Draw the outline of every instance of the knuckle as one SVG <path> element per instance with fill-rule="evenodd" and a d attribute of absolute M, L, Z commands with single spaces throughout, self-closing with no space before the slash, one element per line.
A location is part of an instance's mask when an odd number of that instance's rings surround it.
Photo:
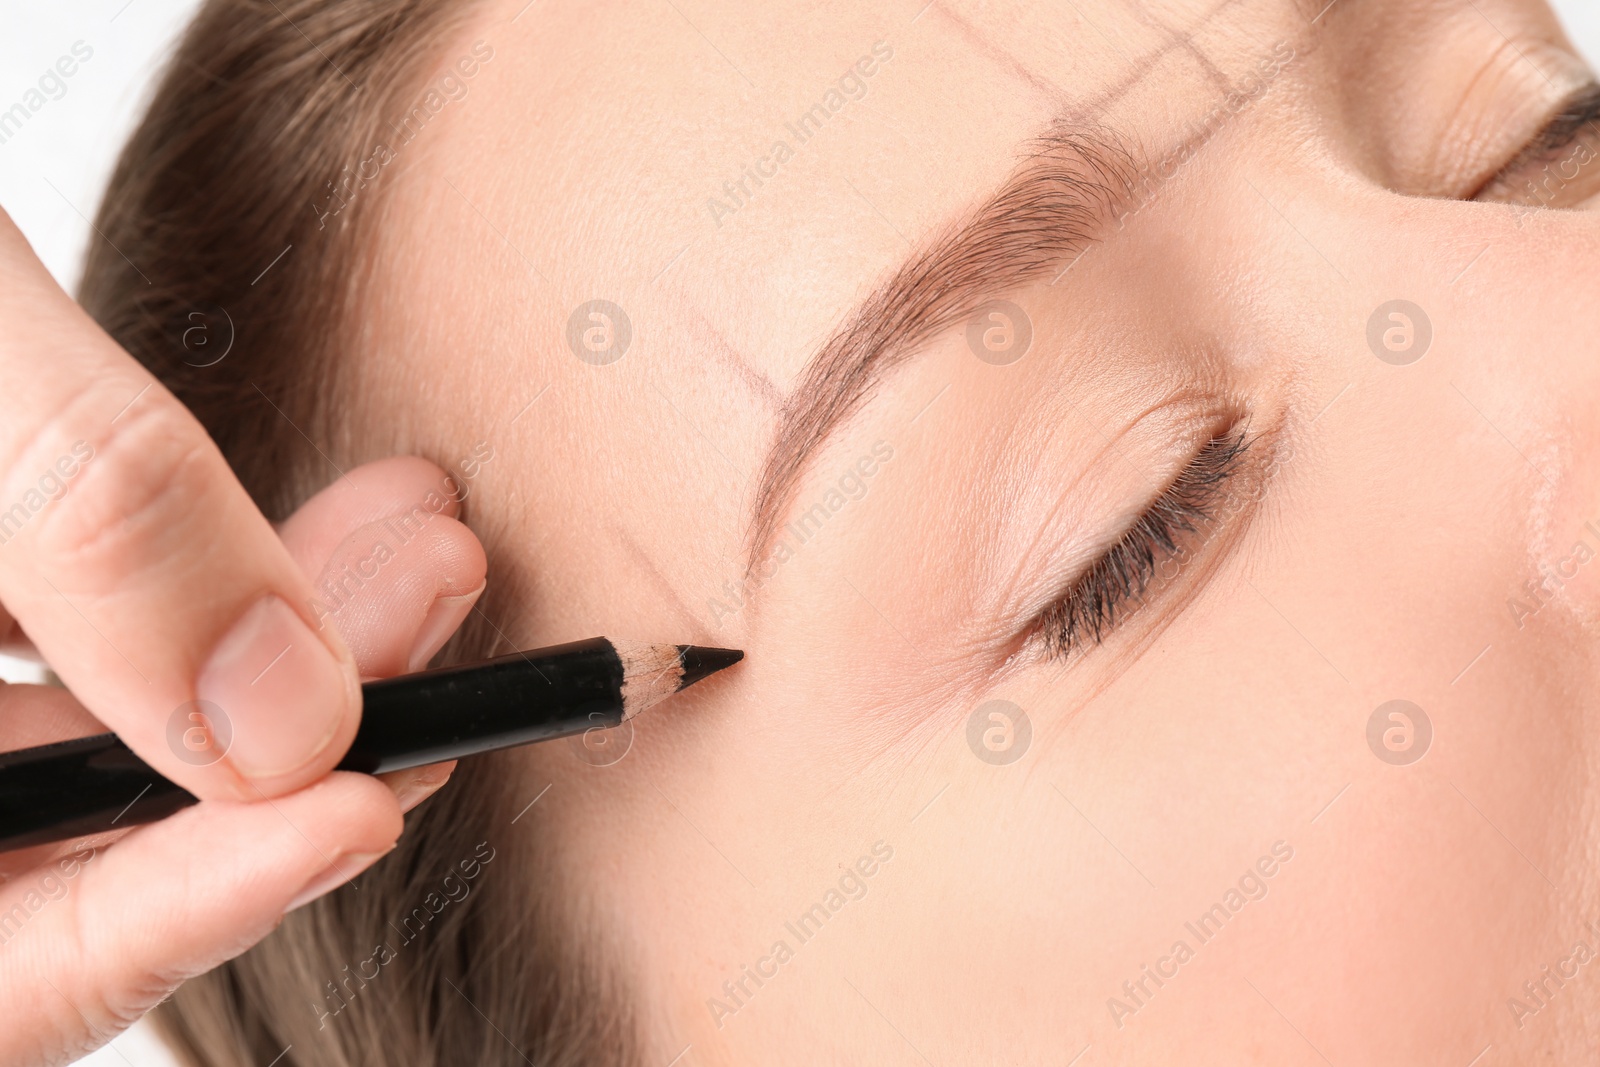
<path fill-rule="evenodd" d="M 101 928 L 108 918 L 100 908 L 86 907 L 79 892 L 69 893 L 60 903 L 69 910 L 55 932 L 64 959 L 83 961 L 87 966 L 62 977 L 63 997 L 69 998 L 75 1009 L 69 1022 L 81 1021 L 89 1024 L 89 1031 L 80 1038 L 87 1042 L 76 1054 L 85 1056 L 110 1038 L 130 1027 L 163 1000 L 180 982 L 122 960 L 96 960 L 97 946 L 105 944 L 105 932 Z"/>
<path fill-rule="evenodd" d="M 0 538 L 10 534 L 10 527 L 32 527 L 32 553 L 35 563 L 91 588 L 111 583 L 131 569 L 149 566 L 196 547 L 195 517 L 209 514 L 208 499 L 218 491 L 223 462 L 205 433 L 170 396 L 153 391 L 91 436 L 82 432 L 82 418 L 65 410 L 48 432 L 51 443 L 78 444 L 78 466 L 71 480 L 54 479 L 46 491 L 34 486 L 17 498 L 20 503 L 0 512 Z"/>

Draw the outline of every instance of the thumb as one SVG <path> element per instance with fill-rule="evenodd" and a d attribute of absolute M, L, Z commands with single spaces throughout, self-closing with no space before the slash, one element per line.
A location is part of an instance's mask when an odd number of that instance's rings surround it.
<path fill-rule="evenodd" d="M 360 695 L 355 663 L 335 631 L 315 628 L 308 616 L 309 584 L 196 419 L 59 289 L 6 216 L 0 216 L 0 380 L 0 600 L 77 698 L 157 771 L 201 797 L 279 795 L 313 782 L 334 766 L 358 728 Z M 200 702 L 222 712 L 233 738 L 224 758 L 196 764 L 172 738 Z"/>

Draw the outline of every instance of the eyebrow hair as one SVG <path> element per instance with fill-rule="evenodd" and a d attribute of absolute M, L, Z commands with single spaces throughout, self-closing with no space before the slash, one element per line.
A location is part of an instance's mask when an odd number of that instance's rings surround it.
<path fill-rule="evenodd" d="M 1105 129 L 1057 125 L 1030 142 L 1030 152 L 1001 188 L 972 213 L 916 251 L 847 315 L 843 324 L 812 358 L 780 413 L 778 429 L 765 461 L 754 502 L 749 543 L 751 565 L 775 531 L 794 488 L 818 448 L 859 409 L 888 372 L 911 357 L 930 338 L 974 312 L 995 295 L 1065 270 L 1087 249 L 1134 198 L 1136 167 L 1133 154 Z"/>

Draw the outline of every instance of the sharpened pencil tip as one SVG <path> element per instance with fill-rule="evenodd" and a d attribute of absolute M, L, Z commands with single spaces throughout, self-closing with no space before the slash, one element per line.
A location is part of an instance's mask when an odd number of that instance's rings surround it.
<path fill-rule="evenodd" d="M 683 668 L 683 675 L 678 689 L 686 688 L 709 675 L 715 673 L 740 661 L 744 656 L 744 651 L 705 646 L 678 645 L 679 658 Z"/>

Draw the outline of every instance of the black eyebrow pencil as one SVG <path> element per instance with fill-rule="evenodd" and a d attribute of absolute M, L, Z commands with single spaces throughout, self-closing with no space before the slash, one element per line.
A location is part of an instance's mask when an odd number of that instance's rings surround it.
<path fill-rule="evenodd" d="M 602 637 L 363 684 L 363 717 L 352 746 L 336 768 L 373 774 L 408 768 L 617 725 L 687 686 L 744 658 L 742 651 L 702 646 L 631 644 Z M 0 753 L 0 852 L 152 822 L 198 801 L 196 797 L 159 774 L 110 733 Z"/>

